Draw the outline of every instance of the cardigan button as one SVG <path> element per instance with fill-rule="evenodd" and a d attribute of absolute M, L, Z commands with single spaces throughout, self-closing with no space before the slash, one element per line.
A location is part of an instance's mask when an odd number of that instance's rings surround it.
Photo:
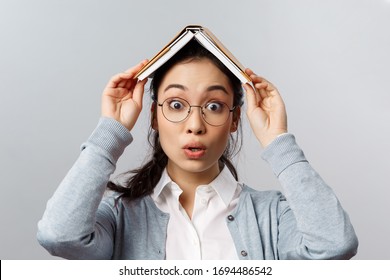
<path fill-rule="evenodd" d="M 242 249 L 241 254 L 243 257 L 247 257 L 248 253 L 244 250 L 243 251 Z"/>
<path fill-rule="evenodd" d="M 230 215 L 227 217 L 229 221 L 234 221 L 235 217 L 234 219 L 234 216 Z"/>

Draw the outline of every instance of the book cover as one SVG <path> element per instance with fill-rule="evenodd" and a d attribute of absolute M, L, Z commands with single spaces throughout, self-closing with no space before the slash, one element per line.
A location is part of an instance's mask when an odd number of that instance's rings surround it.
<path fill-rule="evenodd" d="M 217 38 L 210 30 L 198 25 L 188 25 L 183 29 L 163 48 L 137 73 L 136 78 L 142 80 L 150 76 L 160 67 L 173 56 L 192 39 L 196 39 L 198 42 L 215 56 L 243 83 L 251 82 L 250 77 L 245 72 L 245 68 Z"/>

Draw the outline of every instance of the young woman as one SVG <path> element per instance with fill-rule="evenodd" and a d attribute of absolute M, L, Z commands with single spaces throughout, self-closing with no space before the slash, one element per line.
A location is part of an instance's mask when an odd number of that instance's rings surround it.
<path fill-rule="evenodd" d="M 253 81 L 254 89 L 248 84 L 242 85 L 246 92 L 247 115 L 254 133 L 264 149 L 262 156 L 271 166 L 285 190 L 285 196 L 276 191 L 256 191 L 238 181 L 237 173 L 231 161 L 232 152 L 240 148 L 236 145 L 239 138 L 243 92 L 240 81 L 208 51 L 193 41 L 184 48 L 155 73 L 151 84 L 152 98 L 150 135 L 153 145 L 153 153 L 150 160 L 138 169 L 130 172 L 123 187 L 108 181 L 114 171 L 117 160 L 132 141 L 131 133 L 140 113 L 146 80 L 138 81 L 134 77 L 146 61 L 112 78 L 104 90 L 102 100 L 102 116 L 97 127 L 82 148 L 80 156 L 48 203 L 42 219 L 39 223 L 38 241 L 53 255 L 71 259 L 348 259 L 355 255 L 357 248 L 357 239 L 350 221 L 333 192 L 313 169 L 297 144 L 293 135 L 287 132 L 287 118 L 284 104 L 276 88 L 269 82 L 247 68 L 246 72 Z"/>

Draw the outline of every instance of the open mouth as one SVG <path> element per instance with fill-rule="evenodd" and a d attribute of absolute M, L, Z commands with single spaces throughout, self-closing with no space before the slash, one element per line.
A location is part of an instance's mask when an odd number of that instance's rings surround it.
<path fill-rule="evenodd" d="M 204 156 L 206 152 L 206 148 L 201 145 L 195 144 L 197 145 L 191 144 L 184 147 L 184 151 L 187 157 L 193 159 L 199 159 Z"/>

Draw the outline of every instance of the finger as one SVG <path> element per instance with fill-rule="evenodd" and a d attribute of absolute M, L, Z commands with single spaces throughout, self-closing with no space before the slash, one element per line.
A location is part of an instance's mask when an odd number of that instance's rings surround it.
<path fill-rule="evenodd" d="M 137 79 L 128 79 L 126 83 L 122 86 L 125 88 L 129 90 L 131 90 L 137 83 Z"/>
<path fill-rule="evenodd" d="M 261 77 L 262 81 L 254 84 L 255 88 L 259 91 L 263 99 L 264 98 L 268 96 L 270 97 L 273 96 L 278 96 L 280 95 L 276 87 L 271 83 L 265 79 Z"/>
<path fill-rule="evenodd" d="M 254 74 L 252 70 L 248 69 L 248 73 L 252 73 L 250 76 L 255 89 L 255 92 L 259 94 L 261 98 L 256 101 L 259 101 L 267 97 L 268 96 L 267 91 L 269 89 L 269 85 L 268 81 L 261 77 Z"/>
<path fill-rule="evenodd" d="M 130 88 L 132 84 L 136 83 L 136 79 L 133 78 L 129 76 L 131 74 L 124 73 L 124 75 L 122 75 L 122 79 L 121 81 L 117 83 L 116 87 L 125 88 L 129 89 Z"/>
<path fill-rule="evenodd" d="M 248 68 L 245 69 L 246 75 L 247 73 L 250 77 L 253 83 L 260 83 L 264 81 L 268 81 L 266 79 L 260 76 L 259 76 L 255 73 L 254 73 L 252 69 Z"/>
<path fill-rule="evenodd" d="M 258 99 L 263 100 L 268 97 L 269 97 L 269 95 L 266 89 L 265 89 L 261 87 L 259 89 L 258 85 L 259 87 L 259 84 L 255 84 L 255 89 L 257 93 L 260 97 L 260 98 Z"/>
<path fill-rule="evenodd" d="M 110 79 L 106 87 L 110 88 L 114 88 L 118 87 L 121 82 L 122 84 L 124 80 L 126 81 L 130 79 L 130 74 L 126 73 L 121 73 L 117 74 Z"/>
<path fill-rule="evenodd" d="M 246 67 L 245 71 L 250 77 L 254 86 L 256 90 L 256 92 L 260 94 L 260 100 L 258 98 L 258 101 L 263 100 L 264 98 L 272 96 L 280 96 L 280 95 L 276 87 L 269 81 L 263 77 L 259 76 L 255 73 L 254 73 L 252 69 Z"/>
<path fill-rule="evenodd" d="M 271 83 L 268 80 L 263 77 L 260 76 L 255 74 L 253 74 L 250 76 L 253 82 L 256 83 L 260 83 L 264 82 Z"/>
<path fill-rule="evenodd" d="M 135 66 L 125 71 L 125 73 L 130 74 L 133 78 L 142 68 L 142 67 L 146 65 L 148 61 L 147 59 L 146 59 L 142 61 Z"/>
<path fill-rule="evenodd" d="M 272 91 L 273 89 L 273 88 L 268 82 L 264 81 L 263 82 L 257 83 L 254 84 L 255 88 L 261 93 L 265 92 L 268 96 L 268 92 Z"/>
<path fill-rule="evenodd" d="M 139 80 L 135 86 L 133 94 L 133 99 L 141 108 L 142 106 L 143 96 L 144 92 L 144 88 L 147 81 L 147 79 L 143 79 L 145 80 L 140 81 Z"/>
<path fill-rule="evenodd" d="M 251 74 L 250 77 L 255 88 L 256 89 L 263 95 L 264 95 L 264 91 L 263 93 L 262 90 L 270 91 L 274 89 L 274 87 L 269 81 L 262 77 L 255 74 Z M 263 96 L 262 96 L 263 98 L 265 97 Z"/>
<path fill-rule="evenodd" d="M 250 69 L 246 69 L 248 70 L 247 72 L 249 75 L 253 83 L 257 83 L 268 82 L 264 77 L 260 76 L 255 73 Z"/>
<path fill-rule="evenodd" d="M 249 84 L 247 83 L 243 85 L 243 86 L 247 94 L 246 95 L 248 110 L 249 111 L 253 111 L 258 105 L 259 101 L 256 93 L 252 86 Z"/>
<path fill-rule="evenodd" d="M 247 68 L 246 67 L 245 72 L 246 74 L 250 76 L 254 74 L 255 73 L 251 70 L 253 69 Z"/>
<path fill-rule="evenodd" d="M 141 80 L 138 79 L 135 79 L 127 81 L 126 85 L 124 85 L 124 87 L 130 90 L 135 85 L 138 83 L 136 82 Z M 140 69 L 136 72 L 136 76 L 142 68 L 143 67 L 150 61 L 146 59 L 142 61 L 141 62 L 142 66 L 141 69 Z M 147 77 L 146 80 L 148 80 Z"/>
<path fill-rule="evenodd" d="M 135 75 L 148 61 L 149 60 L 144 60 L 140 62 L 140 63 L 133 67 L 128 69 L 124 72 L 117 74 L 111 78 L 107 86 L 108 87 L 114 88 L 117 87 L 125 87 L 129 80 L 133 80 L 132 79 Z"/>

